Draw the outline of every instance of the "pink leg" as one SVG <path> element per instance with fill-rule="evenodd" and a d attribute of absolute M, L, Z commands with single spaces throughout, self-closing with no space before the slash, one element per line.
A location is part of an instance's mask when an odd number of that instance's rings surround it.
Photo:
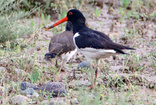
<path fill-rule="evenodd" d="M 91 84 L 90 90 L 91 89 L 92 89 L 96 86 L 96 82 L 98 74 L 99 64 L 100 64 L 100 60 L 97 60 L 97 67 L 95 73 L 94 84 Z M 92 82 L 93 80 L 93 75 L 92 77 Z"/>
<path fill-rule="evenodd" d="M 93 89 L 93 85 L 94 87 L 93 83 L 94 79 L 94 75 L 92 75 L 91 78 L 91 87 L 90 85 L 89 89 Z M 90 65 L 90 69 L 93 70 L 94 68 L 93 69 L 93 65 L 90 61 L 89 63 Z"/>
<path fill-rule="evenodd" d="M 97 67 L 95 72 L 94 86 L 96 85 L 97 76 L 98 76 L 98 67 Z M 98 66 L 98 65 L 97 65 Z"/>
<path fill-rule="evenodd" d="M 94 86 L 96 85 L 97 75 L 98 77 L 98 72 L 99 68 L 100 60 L 97 60 L 97 67 L 95 73 Z"/>

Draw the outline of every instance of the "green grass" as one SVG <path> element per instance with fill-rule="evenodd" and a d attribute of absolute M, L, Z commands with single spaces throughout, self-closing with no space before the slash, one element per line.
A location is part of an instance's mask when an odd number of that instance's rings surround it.
<path fill-rule="evenodd" d="M 95 16 L 98 17 L 99 17 L 102 11 L 101 10 L 101 9 L 96 8 L 94 12 Z"/>
<path fill-rule="evenodd" d="M 118 55 L 114 61 L 112 58 L 101 60 L 99 73 L 97 81 L 99 83 L 93 90 L 89 90 L 86 86 L 70 88 L 68 86 L 71 81 L 87 80 L 91 83 L 91 75 L 93 75 L 95 70 L 83 69 L 76 74 L 82 74 L 84 77 L 79 77 L 75 80 L 68 74 L 72 74 L 71 68 L 76 67 L 78 63 L 71 63 L 67 64 L 68 69 L 66 74 L 62 72 L 62 80 L 67 90 L 67 94 L 66 99 L 77 98 L 80 105 L 126 105 L 130 104 L 137 105 L 144 104 L 151 105 L 155 105 L 154 101 L 155 99 L 154 95 L 156 88 L 151 88 L 152 86 L 146 78 L 153 79 L 156 75 L 155 68 L 156 70 L 155 61 L 156 56 L 155 52 L 156 46 L 155 37 L 150 39 L 150 33 L 139 34 L 139 30 L 147 29 L 150 31 L 155 28 L 145 27 L 144 29 L 142 24 L 146 22 L 146 21 L 141 20 L 140 15 L 144 16 L 149 18 L 149 22 L 152 24 L 154 16 L 152 10 L 148 10 L 151 4 L 149 2 L 145 5 L 142 4 L 144 3 L 138 4 L 142 1 L 133 1 L 132 4 L 127 0 L 122 0 L 122 4 L 119 8 L 115 8 L 115 11 L 118 11 L 122 17 L 117 21 L 121 22 L 122 21 L 121 25 L 127 22 L 132 21 L 132 23 L 127 26 L 115 27 L 121 32 L 115 31 L 109 33 L 117 33 L 117 36 L 110 37 L 115 39 L 113 41 L 120 41 L 116 43 L 120 43 L 137 49 L 134 51 L 124 51 L 131 55 Z M 50 40 L 44 39 L 44 29 L 39 28 L 45 26 L 51 22 L 50 20 L 51 16 L 42 14 L 41 17 L 37 18 L 36 17 L 27 19 L 22 18 L 15 22 L 12 22 L 13 28 L 10 28 L 11 31 L 7 30 L 9 26 L 4 29 L 7 35 L 15 29 L 15 33 L 11 33 L 16 36 L 10 36 L 16 38 L 18 42 L 14 43 L 10 40 L 0 45 L 0 66 L 5 67 L 7 72 L 0 72 L 0 85 L 7 88 L 6 93 L 0 96 L 0 100 L 2 100 L 9 105 L 9 100 L 14 96 L 19 95 L 21 90 L 19 85 L 21 81 L 26 81 L 40 85 L 44 84 L 49 81 L 53 81 L 57 73 L 58 68 L 54 67 L 55 59 L 50 63 L 44 61 L 43 59 L 48 47 Z M 84 11 L 84 13 L 91 16 L 86 18 L 91 18 L 94 22 L 93 15 L 97 18 L 104 19 L 98 15 L 100 15 L 102 10 L 93 7 L 89 8 Z M 64 30 L 65 24 L 59 26 L 49 31 L 55 35 Z M 101 21 L 96 21 L 96 24 L 101 24 L 97 30 L 104 32 L 108 29 L 104 29 L 102 24 L 105 22 Z M 67 10 L 60 10 L 59 19 L 65 16 Z M 79 9 L 83 10 L 84 3 L 80 2 L 76 5 Z M 21 73 L 19 76 L 14 69 L 21 69 L 27 74 Z M 79 1 L 71 1 L 71 5 L 64 4 L 68 9 L 72 7 L 72 5 Z M 7 18 L 3 14 L 2 18 L 4 22 L 6 22 L 4 26 L 9 24 Z M 111 70 L 111 67 L 116 67 L 121 65 L 121 68 L 117 71 Z M 40 97 L 31 99 L 35 100 L 42 102 L 44 98 Z M 144 14 L 142 11 L 142 6 L 148 9 Z M 128 5 L 132 6 L 131 10 L 126 9 Z M 94 25 L 90 26 L 89 27 L 97 28 Z M 23 37 L 26 33 L 29 37 Z M 122 40 L 122 37 L 127 38 L 126 40 Z M 152 15 L 147 15 L 148 11 Z M 140 8 L 140 11 L 135 11 Z M 21 36 L 20 35 L 21 33 L 25 33 Z M 38 46 L 40 50 L 37 50 Z M 81 61 L 84 58 L 80 58 Z M 91 12 L 87 12 L 91 10 Z"/>
<path fill-rule="evenodd" d="M 0 21 L 1 26 L 0 27 L 1 34 L 0 37 L 0 43 L 3 43 L 7 41 L 14 41 L 15 39 L 19 39 L 19 38 L 27 35 L 33 32 L 32 27 L 33 29 L 33 25 L 31 28 L 29 25 L 30 24 L 24 25 L 20 23 L 22 23 L 21 19 L 22 19 L 29 16 L 31 13 L 31 12 L 35 10 L 35 9 L 32 8 L 32 11 L 26 12 L 19 10 L 13 11 L 12 8 L 18 8 L 19 6 L 19 2 L 12 1 L 8 1 L 2 0 L 0 4 L 0 12 L 1 10 L 0 16 L 1 20 Z"/>

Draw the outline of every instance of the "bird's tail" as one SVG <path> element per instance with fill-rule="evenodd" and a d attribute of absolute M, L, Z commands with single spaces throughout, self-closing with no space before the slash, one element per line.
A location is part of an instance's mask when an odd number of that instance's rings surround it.
<path fill-rule="evenodd" d="M 114 47 L 114 51 L 115 49 L 116 53 L 124 54 L 128 54 L 129 53 L 125 53 L 124 51 L 121 51 L 125 49 L 128 50 L 136 50 L 133 48 L 129 47 L 117 44 L 116 43 L 116 47 Z"/>
<path fill-rule="evenodd" d="M 49 61 L 51 59 L 56 57 L 58 55 L 55 53 L 46 53 L 44 59 Z"/>
<path fill-rule="evenodd" d="M 137 50 L 135 49 L 130 47 L 124 46 L 124 49 L 131 50 Z"/>

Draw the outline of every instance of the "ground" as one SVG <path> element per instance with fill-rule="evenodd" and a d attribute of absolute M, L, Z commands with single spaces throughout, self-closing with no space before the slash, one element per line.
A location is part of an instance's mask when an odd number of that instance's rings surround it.
<path fill-rule="evenodd" d="M 87 20 L 88 27 L 103 32 L 109 36 L 114 42 L 131 47 L 137 49 L 133 51 L 124 51 L 130 54 L 128 55 L 119 55 L 115 57 L 105 58 L 107 59 L 101 59 L 100 67 L 100 71 L 98 75 L 97 84 L 94 90 L 89 90 L 88 87 L 91 81 L 91 76 L 94 70 L 87 69 L 77 70 L 77 67 L 80 62 L 86 59 L 79 53 L 74 56 L 66 65 L 65 72 L 61 72 L 59 76 L 59 81 L 64 83 L 66 87 L 68 93 L 66 98 L 77 98 L 80 105 L 86 105 L 90 104 L 93 105 L 102 104 L 100 105 L 109 104 L 109 105 L 116 104 L 138 104 L 155 105 L 156 103 L 156 49 L 156 26 L 155 21 L 148 19 L 137 19 L 134 14 L 130 16 L 130 19 L 126 14 L 128 10 L 123 10 L 116 8 L 117 3 L 111 7 L 108 3 L 104 3 L 103 8 L 97 7 L 98 6 L 92 7 L 88 4 L 85 9 L 80 8 Z M 44 28 L 34 28 L 34 32 L 31 36 L 19 39 L 18 38 L 19 44 L 13 51 L 6 48 L 6 50 L 1 50 L 0 59 L 0 67 L 4 67 L 6 70 L 0 73 L 1 83 L 2 86 L 8 88 L 8 96 L 3 95 L 9 99 L 16 94 L 20 94 L 19 82 L 26 81 L 37 84 L 39 87 L 43 84 L 48 81 L 55 81 L 55 77 L 58 70 L 55 66 L 55 59 L 53 59 L 51 63 L 44 60 L 44 54 L 48 51 L 48 47 L 50 40 L 54 35 L 63 31 L 64 29 L 64 24 L 46 32 Z M 35 17 L 32 19 L 20 20 L 28 23 L 32 21 L 37 25 L 45 24 L 48 25 L 52 24 L 58 20 L 54 20 L 49 21 L 39 17 Z M 17 73 L 14 69 L 22 69 L 22 73 Z M 10 46 L 8 41 L 6 46 Z M 100 10 L 99 15 L 97 10 Z"/>

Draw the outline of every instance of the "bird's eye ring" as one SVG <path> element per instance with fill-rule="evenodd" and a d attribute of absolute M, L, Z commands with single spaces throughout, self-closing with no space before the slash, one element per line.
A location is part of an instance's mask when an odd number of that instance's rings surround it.
<path fill-rule="evenodd" d="M 73 13 L 71 12 L 69 12 L 69 15 L 73 15 Z"/>

